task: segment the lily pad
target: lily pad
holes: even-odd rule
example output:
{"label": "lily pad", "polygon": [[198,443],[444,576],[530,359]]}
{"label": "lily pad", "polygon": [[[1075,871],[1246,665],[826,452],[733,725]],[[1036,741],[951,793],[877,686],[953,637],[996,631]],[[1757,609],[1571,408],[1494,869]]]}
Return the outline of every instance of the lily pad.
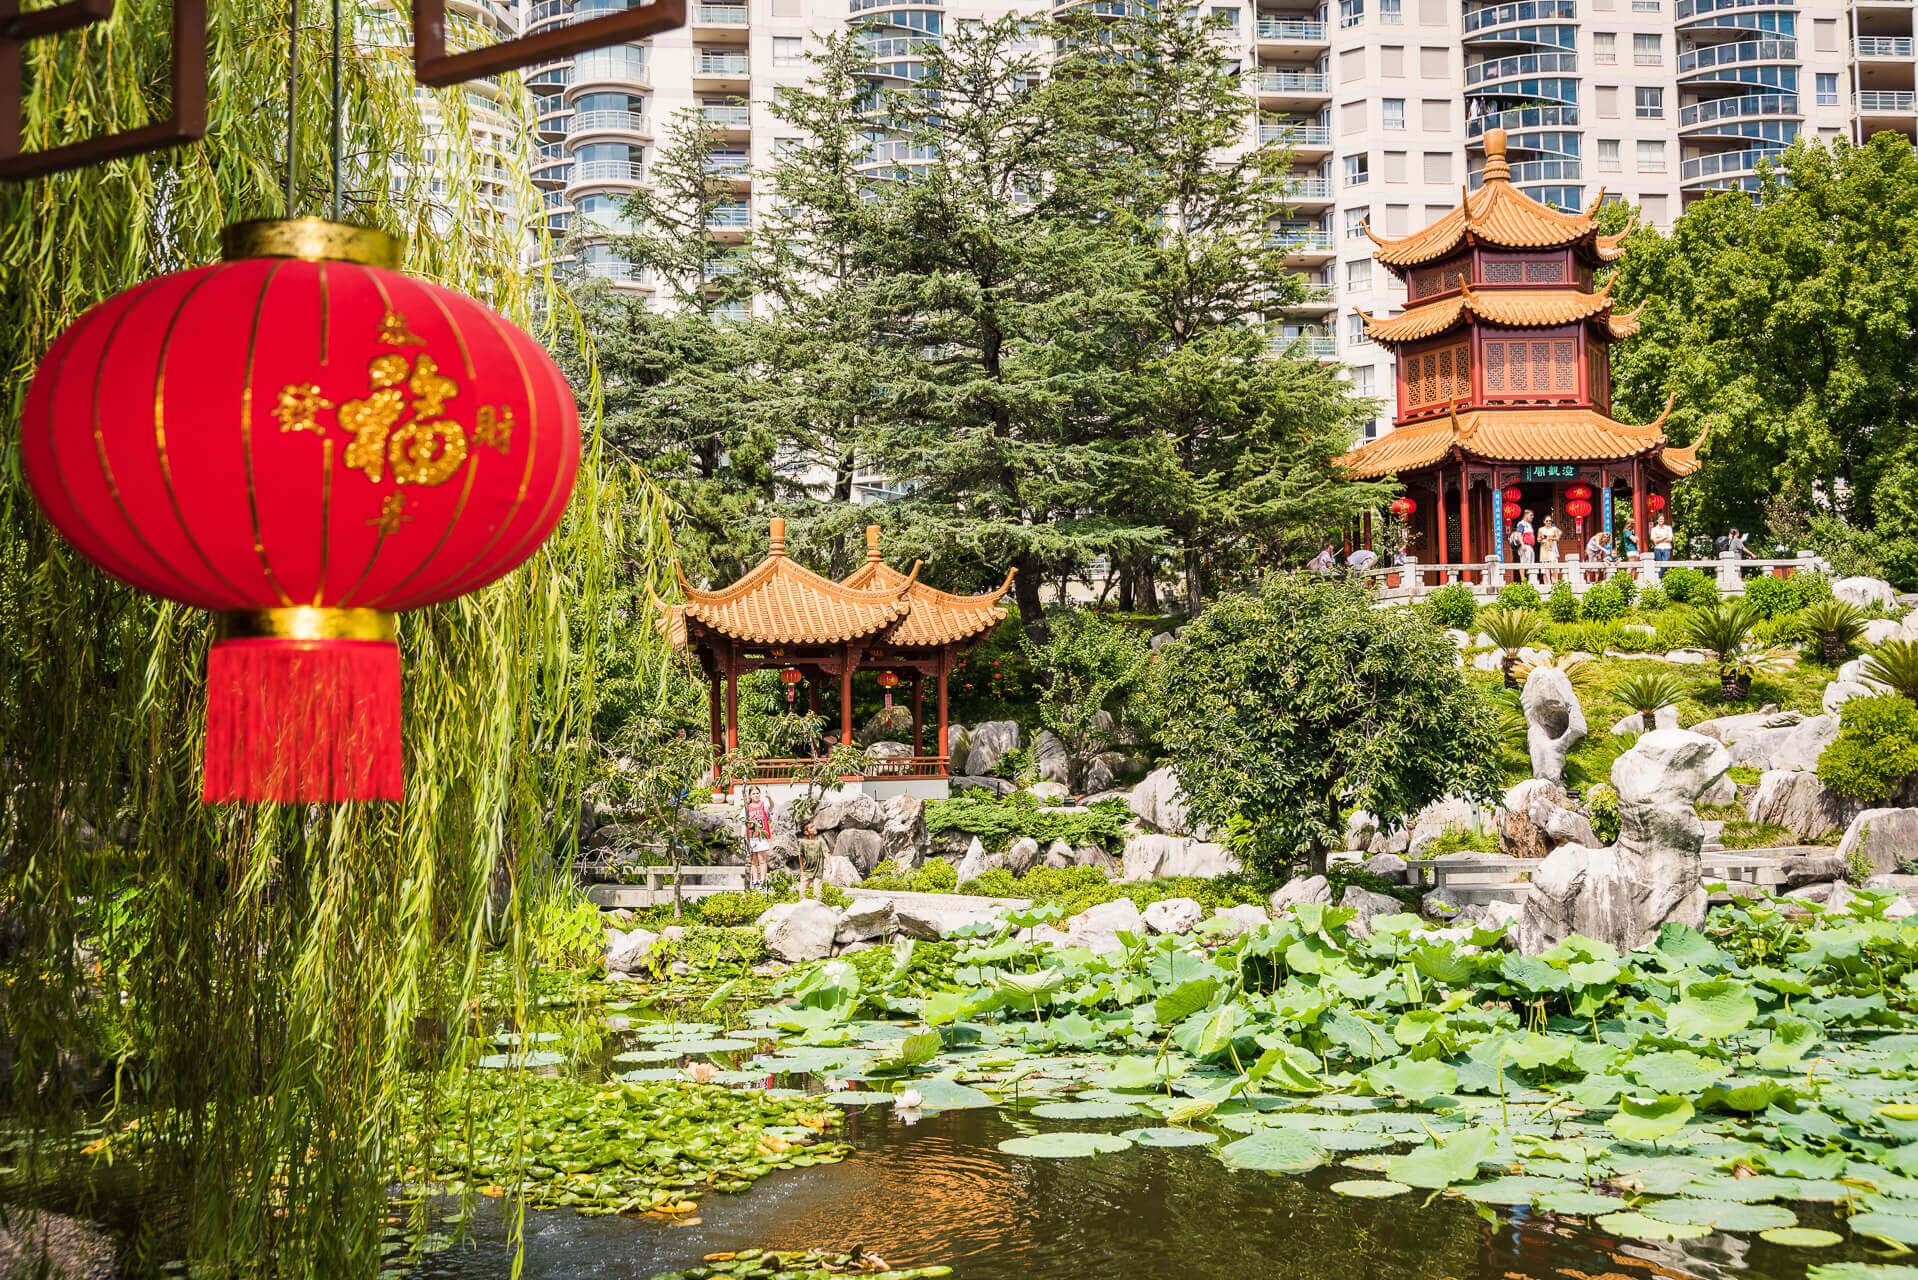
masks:
{"label": "lily pad", "polygon": [[1403,1194],[1413,1189],[1406,1184],[1382,1178],[1346,1180],[1331,1184],[1330,1190],[1337,1194],[1357,1198],[1386,1198]]}
{"label": "lily pad", "polygon": [[1094,1101],[1066,1101],[1039,1104],[1031,1109],[1030,1114],[1038,1118],[1064,1120],[1110,1119],[1134,1117],[1139,1115],[1139,1109],[1131,1103]]}
{"label": "lily pad", "polygon": [[566,1061],[565,1054],[553,1051],[541,1050],[521,1053],[484,1055],[478,1058],[475,1064],[480,1069],[537,1069],[561,1065]]}
{"label": "lily pad", "polygon": [[1218,1136],[1208,1131],[1171,1127],[1149,1127],[1124,1131],[1119,1135],[1140,1146],[1149,1147],[1181,1147],[1209,1145],[1218,1142]]}
{"label": "lily pad", "polygon": [[1620,1198],[1580,1189],[1564,1190],[1560,1189],[1537,1197],[1535,1207],[1543,1212],[1565,1215],[1594,1216],[1620,1211],[1624,1203]]}
{"label": "lily pad", "polygon": [[1675,1199],[1657,1202],[1643,1207],[1641,1212],[1660,1221],[1704,1226],[1723,1231],[1754,1231],[1789,1228],[1796,1225],[1796,1215],[1789,1209],[1779,1205],[1691,1199]]}
{"label": "lily pad", "polygon": [[1003,1140],[998,1145],[998,1149],[1007,1154],[1041,1158],[1078,1158],[1124,1150],[1131,1145],[1131,1141],[1120,1135],[1101,1133],[1069,1131],[1056,1131]]}
{"label": "lily pad", "polygon": [[1325,1161],[1329,1152],[1310,1134],[1299,1130],[1262,1128],[1221,1148],[1221,1155],[1231,1166],[1268,1172],[1301,1173],[1316,1167]]}
{"label": "lily pad", "polygon": [[1874,1211],[1852,1215],[1847,1221],[1847,1225],[1854,1234],[1870,1236],[1908,1246],[1918,1245],[1918,1217]]}
{"label": "lily pad", "polygon": [[1843,1237],[1837,1233],[1823,1229],[1799,1227],[1785,1227],[1765,1230],[1760,1233],[1760,1238],[1769,1243],[1788,1247],[1823,1248],[1842,1243]]}
{"label": "lily pad", "polygon": [[725,1037],[713,1037],[664,1041],[659,1043],[660,1050],[667,1051],[676,1056],[699,1055],[742,1051],[754,1048],[758,1042]]}
{"label": "lily pad", "polygon": [[1648,1241],[1667,1241],[1694,1238],[1709,1234],[1710,1228],[1695,1225],[1660,1222],[1637,1212],[1627,1211],[1606,1215],[1597,1219],[1597,1226],[1615,1234]]}
{"label": "lily pad", "polygon": [[[1567,1184],[1559,1180],[1533,1176],[1518,1175],[1498,1178],[1481,1183],[1463,1185],[1456,1188],[1459,1194],[1470,1200],[1485,1203],[1513,1206],[1531,1205],[1536,1197],[1566,1189]],[[1618,1201],[1611,1201],[1612,1207],[1617,1208]]]}

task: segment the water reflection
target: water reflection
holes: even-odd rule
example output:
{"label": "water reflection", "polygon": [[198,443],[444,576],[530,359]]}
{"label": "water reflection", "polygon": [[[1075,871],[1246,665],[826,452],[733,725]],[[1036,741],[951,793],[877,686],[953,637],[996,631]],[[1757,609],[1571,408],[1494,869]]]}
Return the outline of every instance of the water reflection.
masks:
{"label": "water reflection", "polygon": [[[1246,1277],[1293,1280],[1801,1280],[1808,1265],[1864,1257],[1850,1248],[1806,1252],[1722,1234],[1671,1245],[1624,1243],[1546,1214],[1501,1212],[1490,1222],[1456,1198],[1427,1202],[1421,1192],[1383,1200],[1351,1200],[1326,1189],[1353,1172],[1331,1168],[1300,1179],[1228,1171],[1210,1148],[1138,1149],[1091,1159],[1043,1160],[1002,1155],[996,1143],[1030,1129],[1063,1127],[996,1111],[955,1111],[902,1126],[881,1108],[851,1113],[846,1131],[857,1152],[840,1165],[772,1174],[742,1196],[708,1195],[694,1220],[681,1224],[546,1211],[527,1215],[526,1278],[643,1280],[655,1272],[689,1266],[710,1252],[748,1248],[873,1250],[897,1267],[949,1263],[960,1280],[1191,1280]],[[499,1280],[510,1273],[499,1206],[487,1203],[472,1242],[429,1261],[415,1273],[423,1280]],[[1801,1220],[1810,1225],[1817,1206],[1800,1205]]]}

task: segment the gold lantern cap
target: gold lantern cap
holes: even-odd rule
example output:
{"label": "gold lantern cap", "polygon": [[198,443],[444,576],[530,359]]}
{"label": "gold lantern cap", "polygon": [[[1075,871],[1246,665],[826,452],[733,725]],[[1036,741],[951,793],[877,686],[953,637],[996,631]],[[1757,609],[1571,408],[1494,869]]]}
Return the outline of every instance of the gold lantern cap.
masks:
{"label": "gold lantern cap", "polygon": [[252,258],[291,258],[309,261],[335,261],[394,270],[400,267],[404,241],[383,231],[312,217],[252,220],[228,225],[222,232],[222,259],[228,261]]}

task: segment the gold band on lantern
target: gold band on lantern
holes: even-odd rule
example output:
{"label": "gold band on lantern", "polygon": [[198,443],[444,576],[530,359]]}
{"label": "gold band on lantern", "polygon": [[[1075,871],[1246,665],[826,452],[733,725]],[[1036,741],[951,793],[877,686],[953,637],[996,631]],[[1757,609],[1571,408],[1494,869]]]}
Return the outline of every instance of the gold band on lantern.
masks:
{"label": "gold band on lantern", "polygon": [[222,230],[223,261],[257,258],[293,258],[311,261],[337,261],[388,269],[399,269],[404,241],[382,231],[311,217],[288,219],[262,219],[231,224]]}
{"label": "gold band on lantern", "polygon": [[393,641],[397,638],[396,614],[380,610],[357,608],[291,607],[248,611],[222,612],[215,615],[215,639],[270,638],[321,640],[339,639]]}

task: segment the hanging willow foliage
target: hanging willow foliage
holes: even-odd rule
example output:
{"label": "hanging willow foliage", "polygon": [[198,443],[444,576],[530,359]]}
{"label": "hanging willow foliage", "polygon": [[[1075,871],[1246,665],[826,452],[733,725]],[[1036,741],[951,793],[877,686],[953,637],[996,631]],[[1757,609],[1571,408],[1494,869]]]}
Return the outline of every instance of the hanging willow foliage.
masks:
{"label": "hanging willow foliage", "polygon": [[[202,144],[0,189],[0,300],[5,464],[0,499],[0,1084],[9,1154],[0,1154],[0,1203],[29,1201],[105,1219],[134,1241],[134,1270],[187,1258],[201,1275],[375,1276],[391,1177],[431,1135],[402,1132],[395,1118],[404,1077],[444,1082],[469,1033],[483,949],[501,943],[525,974],[520,888],[547,875],[573,824],[608,581],[622,556],[653,577],[667,548],[664,506],[643,479],[614,483],[593,437],[563,525],[527,565],[486,591],[402,619],[407,798],[403,805],[205,809],[197,802],[207,618],[112,583],[56,538],[25,491],[15,442],[19,408],[36,359],[84,308],[147,277],[215,260],[222,224],[284,213],[286,9],[216,2],[210,32],[210,129]],[[514,127],[485,147],[469,128],[484,108],[464,90],[415,91],[403,17],[383,5],[347,0],[343,127],[345,217],[407,236],[410,270],[478,296],[521,325],[563,323],[570,310],[548,281],[522,272],[520,223],[488,201],[489,189],[532,211],[528,140]],[[111,22],[31,46],[23,118],[29,148],[143,123],[165,112],[168,6],[160,0],[120,0]],[[297,213],[325,213],[329,103],[326,6],[309,3],[302,38]],[[504,77],[505,121],[529,119],[517,78]],[[105,1133],[120,1154],[110,1170],[92,1139]],[[508,996],[522,1015],[529,998],[521,975]]]}

